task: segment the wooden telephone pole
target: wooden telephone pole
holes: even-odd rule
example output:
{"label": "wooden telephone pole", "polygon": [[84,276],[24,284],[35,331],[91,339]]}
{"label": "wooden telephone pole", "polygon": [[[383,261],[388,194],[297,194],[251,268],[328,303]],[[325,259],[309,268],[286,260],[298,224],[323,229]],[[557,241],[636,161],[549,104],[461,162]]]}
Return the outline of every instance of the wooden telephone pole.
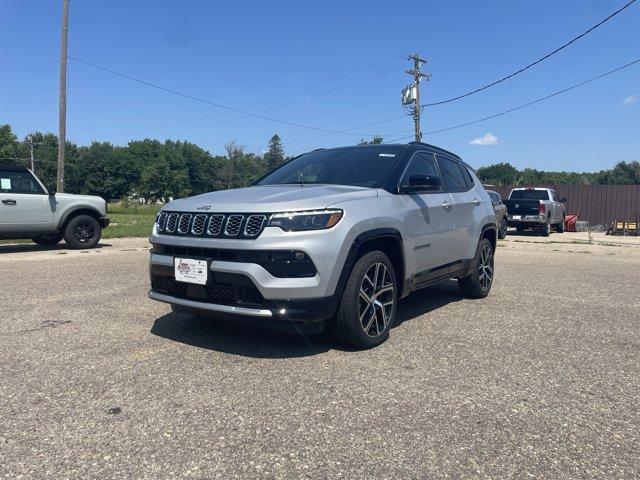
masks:
{"label": "wooden telephone pole", "polygon": [[408,113],[412,115],[414,121],[415,141],[421,141],[422,136],[421,127],[421,116],[422,108],[420,102],[420,82],[422,78],[429,80],[430,74],[421,73],[420,69],[423,64],[427,62],[427,60],[422,58],[417,54],[409,55],[408,59],[413,61],[413,69],[405,71],[414,78],[414,83],[403,90],[403,104],[407,106],[411,106]]}
{"label": "wooden telephone pole", "polygon": [[62,20],[61,43],[60,66],[59,91],[60,93],[59,104],[59,123],[58,146],[57,181],[57,192],[64,192],[65,182],[65,155],[66,133],[66,93],[67,49],[68,17],[69,0],[63,0],[63,11]]}

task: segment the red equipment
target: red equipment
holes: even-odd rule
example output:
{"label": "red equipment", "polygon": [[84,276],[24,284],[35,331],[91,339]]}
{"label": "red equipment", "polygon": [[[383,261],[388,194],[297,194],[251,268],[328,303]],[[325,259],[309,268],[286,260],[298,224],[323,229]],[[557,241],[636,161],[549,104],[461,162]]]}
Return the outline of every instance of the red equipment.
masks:
{"label": "red equipment", "polygon": [[564,226],[564,230],[568,232],[576,232],[576,223],[580,216],[578,213],[570,213],[572,214],[567,214],[565,217]]}

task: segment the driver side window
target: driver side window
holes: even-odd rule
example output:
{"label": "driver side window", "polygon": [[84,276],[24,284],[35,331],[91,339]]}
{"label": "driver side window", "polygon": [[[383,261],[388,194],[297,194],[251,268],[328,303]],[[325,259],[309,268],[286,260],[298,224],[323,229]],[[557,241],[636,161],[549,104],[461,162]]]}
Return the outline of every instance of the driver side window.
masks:
{"label": "driver side window", "polygon": [[[439,173],[436,164],[434,156],[430,153],[426,152],[416,152],[411,159],[401,181],[401,186],[407,186],[409,183],[409,178],[414,175],[424,175],[434,177],[439,177]],[[432,190],[432,192],[437,192],[441,189],[436,190]]]}

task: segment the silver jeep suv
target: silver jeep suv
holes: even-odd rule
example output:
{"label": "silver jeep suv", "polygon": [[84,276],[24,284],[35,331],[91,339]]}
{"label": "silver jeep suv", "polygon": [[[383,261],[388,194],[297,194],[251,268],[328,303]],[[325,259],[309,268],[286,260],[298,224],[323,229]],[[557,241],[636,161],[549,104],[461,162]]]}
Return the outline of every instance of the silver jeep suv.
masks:
{"label": "silver jeep suv", "polygon": [[220,191],[174,201],[166,205],[159,214],[150,239],[153,247],[150,258],[151,298],[171,304],[173,310],[254,320],[258,325],[299,330],[321,331],[327,322],[341,343],[363,348],[378,345],[386,339],[393,324],[399,299],[425,286],[456,277],[463,295],[475,298],[486,297],[492,286],[497,227],[491,200],[471,168],[454,154],[416,141],[407,145],[374,145],[317,150],[301,155],[270,173],[247,188]]}

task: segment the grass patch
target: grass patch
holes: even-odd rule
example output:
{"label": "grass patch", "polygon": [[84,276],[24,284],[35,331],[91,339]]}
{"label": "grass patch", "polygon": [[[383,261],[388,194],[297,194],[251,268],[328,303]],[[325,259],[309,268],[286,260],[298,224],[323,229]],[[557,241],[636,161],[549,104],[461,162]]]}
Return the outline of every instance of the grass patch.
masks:
{"label": "grass patch", "polygon": [[107,239],[112,238],[135,237],[147,237],[151,234],[156,215],[155,213],[140,213],[136,214],[110,213],[108,215],[111,220],[111,225],[102,231],[102,238]]}
{"label": "grass patch", "polygon": [[128,205],[121,203],[115,204],[108,204],[107,207],[108,215],[117,214],[140,215],[156,215],[163,206],[162,204],[149,204],[133,203]]}

